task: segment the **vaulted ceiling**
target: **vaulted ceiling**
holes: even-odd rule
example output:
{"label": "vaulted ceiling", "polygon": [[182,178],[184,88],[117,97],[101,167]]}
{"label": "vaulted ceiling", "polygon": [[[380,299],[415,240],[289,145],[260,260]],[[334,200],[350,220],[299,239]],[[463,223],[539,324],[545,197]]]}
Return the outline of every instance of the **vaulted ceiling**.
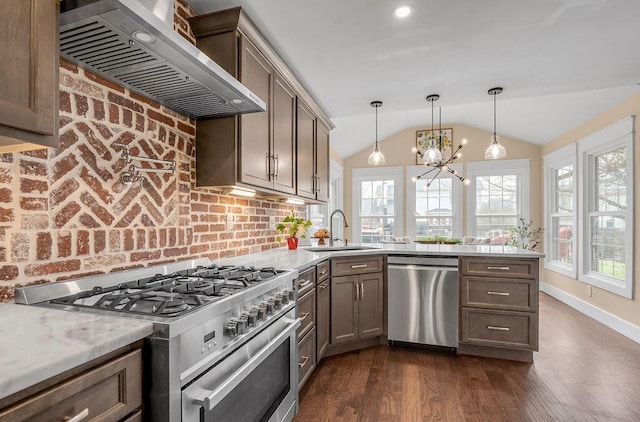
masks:
{"label": "vaulted ceiling", "polygon": [[[380,139],[407,127],[431,124],[430,109],[424,97],[435,92],[441,96],[436,105],[442,107],[443,124],[462,123],[491,131],[493,108],[487,90],[495,86],[504,86],[504,93],[498,96],[498,133],[542,145],[640,90],[640,0],[494,0],[487,2],[472,0],[252,0],[187,0],[199,14],[241,5],[335,123],[336,129],[332,134],[332,146],[341,156],[347,156],[373,143],[374,111],[369,104],[373,99],[385,102],[379,111]],[[393,17],[392,10],[400,3],[413,5],[413,15],[403,20]]]}

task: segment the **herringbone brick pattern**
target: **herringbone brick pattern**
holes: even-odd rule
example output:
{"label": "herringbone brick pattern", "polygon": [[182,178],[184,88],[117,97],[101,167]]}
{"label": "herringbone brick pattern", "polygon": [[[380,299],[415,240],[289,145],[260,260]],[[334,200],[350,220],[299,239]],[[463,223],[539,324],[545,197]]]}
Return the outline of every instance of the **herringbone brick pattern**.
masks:
{"label": "herringbone brick pattern", "polygon": [[[293,207],[271,201],[238,199],[212,190],[195,188],[195,168],[194,147],[195,123],[189,119],[62,60],[60,66],[60,139],[58,148],[0,155],[0,299],[11,299],[16,285],[48,282],[160,263],[202,257],[218,258],[256,252],[278,246],[276,232],[268,228],[269,215],[281,219],[292,210],[304,215],[305,207]],[[176,174],[147,173],[143,185],[123,185],[119,176],[127,167],[117,143],[129,145],[131,154],[176,161]],[[177,1],[175,27],[183,36],[192,38],[186,19],[194,11]],[[233,227],[227,227],[227,214],[233,216]],[[155,164],[135,163],[147,167]]]}

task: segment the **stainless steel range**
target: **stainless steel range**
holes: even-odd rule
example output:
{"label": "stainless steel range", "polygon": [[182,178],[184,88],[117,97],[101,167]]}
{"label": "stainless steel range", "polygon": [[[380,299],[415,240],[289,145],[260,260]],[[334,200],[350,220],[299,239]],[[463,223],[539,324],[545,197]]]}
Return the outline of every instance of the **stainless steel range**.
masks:
{"label": "stainless steel range", "polygon": [[204,259],[83,278],[59,283],[39,285],[16,289],[16,302],[87,312],[93,312],[148,320],[154,322],[154,334],[145,340],[145,419],[151,421],[290,421],[297,409],[297,347],[296,330],[300,323],[295,317],[296,270],[215,265]]}

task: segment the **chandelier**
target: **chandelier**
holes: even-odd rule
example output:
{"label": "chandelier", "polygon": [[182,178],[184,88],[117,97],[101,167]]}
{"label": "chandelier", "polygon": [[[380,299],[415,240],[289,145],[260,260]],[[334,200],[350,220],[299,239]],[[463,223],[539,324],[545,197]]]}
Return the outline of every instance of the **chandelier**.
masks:
{"label": "chandelier", "polygon": [[437,134],[434,128],[434,102],[439,99],[439,95],[435,94],[426,97],[426,100],[431,103],[431,131],[427,143],[428,147],[424,152],[415,147],[412,148],[412,152],[417,154],[423,161],[423,165],[430,168],[418,176],[413,176],[411,180],[415,182],[423,178],[430,178],[425,187],[428,188],[435,179],[443,172],[448,172],[465,184],[468,185],[471,181],[459,175],[456,170],[449,167],[452,162],[462,156],[461,150],[468,142],[466,138],[462,139],[455,151],[446,160],[443,156],[442,151],[445,144],[444,134],[441,124],[441,108],[439,108],[439,128]]}

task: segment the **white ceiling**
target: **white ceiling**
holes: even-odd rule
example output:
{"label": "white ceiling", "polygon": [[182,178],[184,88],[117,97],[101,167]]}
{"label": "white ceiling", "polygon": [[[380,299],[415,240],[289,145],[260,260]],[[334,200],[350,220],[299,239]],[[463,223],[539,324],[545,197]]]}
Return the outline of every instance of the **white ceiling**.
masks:
{"label": "white ceiling", "polygon": [[[443,107],[443,124],[461,123],[492,131],[492,105],[487,90],[495,86],[504,86],[505,92],[498,96],[498,133],[538,144],[546,143],[625,98],[640,91],[640,0],[314,0],[187,0],[199,14],[241,5],[337,125],[332,135],[332,146],[343,158],[374,142],[374,112],[369,104],[373,99],[385,102],[379,111],[380,139],[409,126],[430,124],[430,110],[425,95],[436,93],[442,97],[436,104]],[[392,16],[393,9],[400,3],[413,4],[414,14],[403,21]]]}

